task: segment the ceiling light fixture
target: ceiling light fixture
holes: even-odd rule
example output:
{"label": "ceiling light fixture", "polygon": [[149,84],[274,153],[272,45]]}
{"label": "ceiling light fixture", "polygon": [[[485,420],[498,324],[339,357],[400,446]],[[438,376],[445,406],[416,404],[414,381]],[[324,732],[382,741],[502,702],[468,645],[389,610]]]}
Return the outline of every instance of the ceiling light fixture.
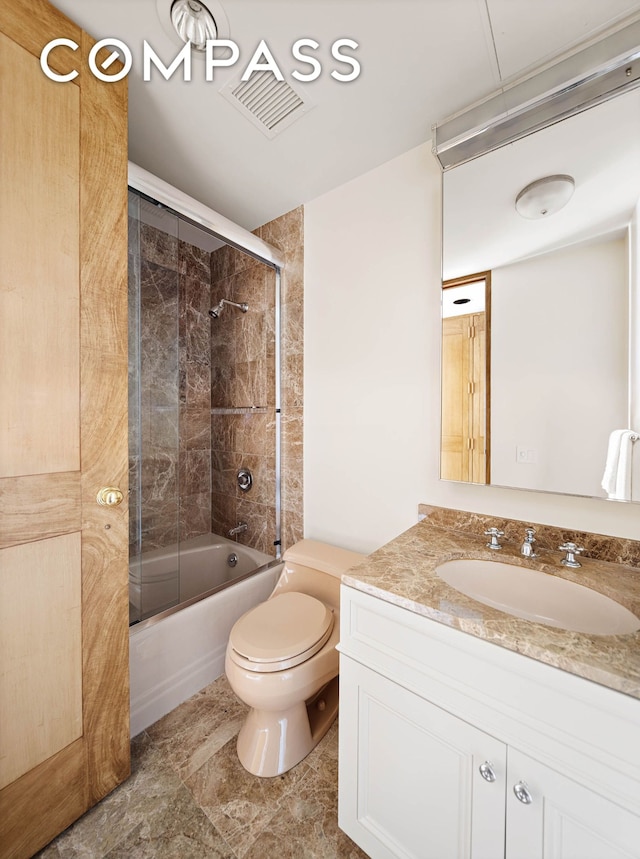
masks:
{"label": "ceiling light fixture", "polygon": [[568,203],[574,193],[575,185],[574,179],[570,176],[565,174],[558,174],[535,180],[520,191],[515,200],[515,208],[522,217],[529,219],[543,218],[558,212]]}
{"label": "ceiling light fixture", "polygon": [[207,40],[217,39],[218,29],[216,21],[207,6],[197,0],[174,0],[171,6],[171,21],[178,35],[185,43],[190,41],[193,48],[201,52],[205,50]]}
{"label": "ceiling light fixture", "polygon": [[433,150],[443,169],[448,169],[505,145],[640,85],[640,18],[636,17],[631,23],[622,21],[612,26],[584,46],[578,46],[535,71],[530,72],[463,110],[437,123],[433,128]]}

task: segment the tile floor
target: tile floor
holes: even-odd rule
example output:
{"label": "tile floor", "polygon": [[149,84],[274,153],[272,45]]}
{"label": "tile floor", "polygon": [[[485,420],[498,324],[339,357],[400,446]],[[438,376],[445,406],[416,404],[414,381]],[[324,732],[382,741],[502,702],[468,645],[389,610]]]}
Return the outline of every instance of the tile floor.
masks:
{"label": "tile floor", "polygon": [[223,676],[132,740],[132,776],[37,855],[43,859],[104,859],[202,859],[368,859],[364,853],[337,827],[337,722],[309,756],[287,774],[271,779],[261,779],[248,774],[236,759],[235,740],[246,710],[231,690]]}

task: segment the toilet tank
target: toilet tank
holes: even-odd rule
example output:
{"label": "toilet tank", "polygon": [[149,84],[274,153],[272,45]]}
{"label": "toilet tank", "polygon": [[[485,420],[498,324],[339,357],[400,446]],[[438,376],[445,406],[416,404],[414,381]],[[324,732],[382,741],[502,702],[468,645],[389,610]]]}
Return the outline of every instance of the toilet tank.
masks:
{"label": "toilet tank", "polygon": [[342,574],[365,559],[364,555],[314,540],[303,539],[286,550],[283,556],[284,568],[271,596],[290,591],[305,593],[318,599],[336,610],[339,608],[339,588]]}

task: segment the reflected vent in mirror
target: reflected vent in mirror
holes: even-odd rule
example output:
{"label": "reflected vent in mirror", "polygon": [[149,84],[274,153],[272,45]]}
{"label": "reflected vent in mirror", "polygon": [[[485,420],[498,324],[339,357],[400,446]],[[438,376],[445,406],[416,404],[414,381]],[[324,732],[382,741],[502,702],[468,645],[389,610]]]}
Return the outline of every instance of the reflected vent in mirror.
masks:
{"label": "reflected vent in mirror", "polygon": [[314,106],[307,98],[302,96],[287,82],[277,80],[271,71],[263,71],[252,74],[248,81],[232,81],[220,90],[220,93],[269,138],[273,138],[303,116]]}

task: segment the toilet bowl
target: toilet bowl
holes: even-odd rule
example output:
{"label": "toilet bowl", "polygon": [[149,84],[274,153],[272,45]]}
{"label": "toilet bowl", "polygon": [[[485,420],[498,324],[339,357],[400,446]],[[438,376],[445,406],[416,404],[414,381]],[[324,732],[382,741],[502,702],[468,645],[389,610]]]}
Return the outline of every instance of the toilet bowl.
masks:
{"label": "toilet bowl", "polygon": [[302,540],[283,553],[284,568],[272,593],[268,599],[243,615],[232,628],[226,652],[225,671],[229,682],[236,695],[250,707],[237,741],[238,758],[246,770],[258,776],[271,777],[284,773],[305,758],[324,735],[338,713],[338,663],[340,581],[342,574],[366,556],[312,540]]}

